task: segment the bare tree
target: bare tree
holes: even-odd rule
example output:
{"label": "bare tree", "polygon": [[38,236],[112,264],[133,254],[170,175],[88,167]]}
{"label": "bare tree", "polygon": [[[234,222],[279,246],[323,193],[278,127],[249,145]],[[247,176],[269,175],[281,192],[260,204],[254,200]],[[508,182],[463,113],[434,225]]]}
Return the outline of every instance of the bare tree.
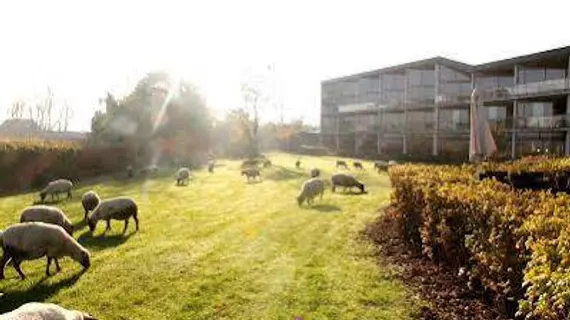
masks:
{"label": "bare tree", "polygon": [[26,107],[26,103],[22,100],[17,100],[12,103],[11,107],[7,110],[7,114],[8,118],[14,119],[19,118],[23,118],[24,116],[25,111]]}
{"label": "bare tree", "polygon": [[259,127],[260,117],[262,110],[262,101],[263,97],[260,89],[250,83],[242,83],[242,89],[241,87],[242,96],[244,100],[244,108],[248,116],[254,117],[248,121],[250,128],[249,128],[251,140],[251,144],[250,148],[251,156],[255,156],[259,153],[258,138]]}

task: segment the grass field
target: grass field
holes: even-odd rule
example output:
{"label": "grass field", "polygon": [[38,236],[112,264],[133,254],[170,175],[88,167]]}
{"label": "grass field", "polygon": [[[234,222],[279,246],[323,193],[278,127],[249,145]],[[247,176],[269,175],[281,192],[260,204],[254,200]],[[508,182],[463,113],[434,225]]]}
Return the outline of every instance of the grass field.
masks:
{"label": "grass field", "polygon": [[[269,156],[275,167],[263,170],[264,182],[247,184],[239,174],[239,162],[221,160],[213,175],[200,170],[188,187],[176,187],[172,176],[143,181],[114,181],[76,189],[74,200],[59,204],[78,227],[74,237],[92,252],[92,266],[85,274],[80,273],[81,267],[68,258],[62,260],[63,271],[49,278],[44,277],[45,259],[25,262],[21,266],[29,278],[21,282],[12,267],[6,267],[6,280],[0,282],[0,292],[6,293],[0,300],[0,314],[29,301],[45,301],[88,312],[102,319],[296,319],[408,319],[413,314],[414,308],[403,285],[382,269],[374,255],[374,247],[358,235],[367,223],[378,215],[378,209],[389,202],[389,183],[387,175],[374,172],[368,163],[363,173],[358,174],[367,185],[369,193],[364,195],[332,194],[328,188],[322,201],[312,208],[298,207],[295,199],[310,167],[320,167],[327,181],[333,169],[334,159],[302,157],[302,169],[294,169],[295,156],[277,154]],[[79,197],[91,187],[103,197],[130,195],[139,202],[141,229],[137,234],[131,222],[127,236],[121,237],[122,223],[114,222],[112,231],[103,237],[104,221],[91,236],[82,221],[83,214]],[[35,193],[0,199],[0,229],[18,221],[19,211],[38,197]]]}

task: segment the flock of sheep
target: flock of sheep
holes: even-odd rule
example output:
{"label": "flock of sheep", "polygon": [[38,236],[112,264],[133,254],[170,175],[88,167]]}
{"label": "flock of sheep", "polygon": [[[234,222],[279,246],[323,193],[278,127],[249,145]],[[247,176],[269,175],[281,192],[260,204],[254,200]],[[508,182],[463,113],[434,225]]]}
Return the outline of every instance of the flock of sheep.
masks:
{"label": "flock of sheep", "polygon": [[[8,227],[0,233],[0,245],[4,251],[0,261],[0,280],[5,279],[4,270],[9,261],[23,281],[26,277],[21,268],[21,262],[46,257],[47,261],[45,272],[46,276],[51,276],[50,268],[53,261],[58,272],[61,270],[58,259],[65,257],[69,257],[81,265],[85,272],[90,266],[90,252],[73,238],[73,225],[63,211],[57,207],[40,204],[24,208],[20,215],[20,222]],[[139,230],[138,207],[135,201],[128,197],[119,197],[103,200],[93,191],[89,191],[82,195],[82,205],[85,213],[83,218],[92,233],[100,220],[106,222],[105,232],[111,229],[111,220],[124,221],[123,234],[127,231],[130,218],[134,220],[137,232]],[[65,309],[54,304],[33,302],[25,304],[13,311],[0,316],[0,320],[17,319],[97,319],[90,315],[79,311]],[[322,198],[325,188],[325,182],[321,177],[321,169],[313,168],[310,172],[310,178],[303,183],[297,200],[299,207],[305,202],[311,206],[316,196]],[[72,198],[73,183],[65,179],[59,179],[49,183],[39,194],[42,204],[49,197],[59,200],[60,194],[65,194],[68,199]],[[347,189],[355,187],[365,194],[365,185],[347,172],[333,174],[331,178],[333,193],[338,186]],[[245,161],[241,173],[248,181],[255,180],[262,181],[261,172],[257,165]],[[186,185],[192,178],[192,171],[187,168],[180,168],[175,175],[176,185]],[[392,163],[374,162],[375,170],[386,170]],[[348,164],[343,160],[338,160],[335,167],[348,169]],[[353,161],[354,168],[362,170],[363,166],[361,162]],[[214,163],[212,159],[208,164],[208,172],[213,173]],[[265,160],[261,165],[266,168],[272,166],[271,161]],[[126,169],[129,177],[134,175],[131,167]],[[297,160],[295,164],[296,168],[301,168],[301,161]]]}

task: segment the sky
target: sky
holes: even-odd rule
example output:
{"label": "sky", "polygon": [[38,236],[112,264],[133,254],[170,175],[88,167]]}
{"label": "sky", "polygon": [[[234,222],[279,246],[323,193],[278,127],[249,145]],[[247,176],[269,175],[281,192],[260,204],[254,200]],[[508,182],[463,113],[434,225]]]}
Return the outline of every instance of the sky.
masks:
{"label": "sky", "polygon": [[[73,110],[70,130],[89,131],[92,114],[101,107],[99,100],[108,91],[120,96],[127,94],[146,72],[165,71],[195,83],[216,116],[221,116],[229,110],[243,105],[240,92],[240,84],[255,76],[264,79],[267,96],[277,104],[283,104],[285,120],[302,119],[309,124],[318,124],[320,108],[320,81],[327,79],[439,55],[464,62],[474,64],[570,45],[567,14],[570,10],[570,1],[469,1],[306,1],[255,1],[251,0],[229,1],[107,1],[19,0],[0,3],[0,120],[5,119],[7,110],[15,100],[33,101],[45,95],[48,86],[52,88],[57,104],[68,103]],[[280,117],[272,108],[264,112],[265,121],[276,120]]]}

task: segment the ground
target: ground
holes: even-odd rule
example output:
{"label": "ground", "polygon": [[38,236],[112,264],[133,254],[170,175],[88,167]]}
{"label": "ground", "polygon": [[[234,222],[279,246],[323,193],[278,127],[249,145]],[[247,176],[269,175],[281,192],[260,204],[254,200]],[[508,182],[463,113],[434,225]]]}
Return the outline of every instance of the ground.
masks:
{"label": "ground", "polygon": [[[416,310],[405,286],[378,262],[373,244],[360,235],[365,226],[380,214],[378,209],[389,203],[389,176],[373,172],[371,163],[366,163],[363,173],[350,169],[366,183],[369,192],[363,195],[345,194],[331,194],[329,185],[321,203],[317,200],[315,207],[297,207],[296,198],[301,184],[312,167],[319,167],[327,181],[334,169],[334,158],[301,156],[302,169],[295,169],[296,156],[274,154],[269,156],[274,166],[263,171],[263,182],[247,184],[239,174],[239,162],[220,160],[213,174],[199,170],[188,186],[176,187],[173,175],[142,181],[109,181],[88,186],[79,186],[73,200],[59,203],[77,227],[74,237],[92,252],[92,266],[86,273],[80,274],[81,267],[69,258],[62,260],[63,271],[49,278],[44,277],[45,259],[25,262],[21,265],[29,279],[20,281],[12,267],[6,267],[7,280],[0,281],[0,291],[6,294],[0,298],[0,314],[29,301],[43,301],[57,303],[65,307],[86,311],[103,319],[410,319]],[[122,195],[132,196],[140,205],[141,230],[135,234],[132,222],[126,236],[121,236],[122,222],[114,222],[112,231],[103,237],[104,223],[100,223],[92,236],[82,221],[81,194],[90,189],[96,190],[103,198]],[[36,193],[0,198],[0,229],[18,221],[21,209],[38,198]]]}

